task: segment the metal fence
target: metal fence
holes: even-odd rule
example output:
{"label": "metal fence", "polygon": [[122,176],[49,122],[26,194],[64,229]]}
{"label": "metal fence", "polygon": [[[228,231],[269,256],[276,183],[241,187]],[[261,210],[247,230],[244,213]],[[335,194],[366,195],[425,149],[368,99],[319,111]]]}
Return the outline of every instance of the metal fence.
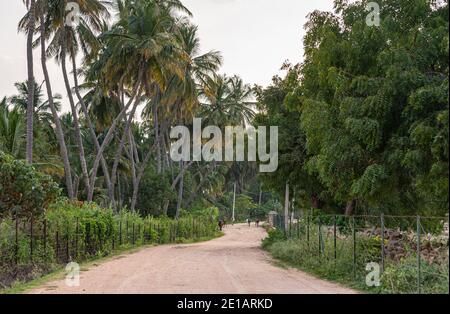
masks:
{"label": "metal fence", "polygon": [[298,263],[327,272],[340,272],[340,276],[348,277],[352,282],[366,284],[368,272],[379,268],[382,284],[386,286],[392,285],[396,289],[403,293],[434,293],[436,283],[441,282],[445,284],[448,294],[449,244],[448,217],[395,216],[382,214],[370,216],[318,215],[309,214],[295,219],[289,219],[287,229],[285,225],[284,216],[278,215],[274,222],[274,227],[283,231],[286,237],[296,242],[297,254],[294,258]]}
{"label": "metal fence", "polygon": [[193,240],[214,235],[217,229],[216,223],[205,217],[195,218],[191,217],[178,220],[160,219],[149,218],[136,220],[118,217],[108,224],[101,220],[76,218],[63,222],[51,222],[45,219],[38,220],[20,219],[5,219],[0,221],[0,289],[7,287],[16,280],[26,280],[31,278],[35,272],[44,273],[59,265],[74,261],[81,262],[96,256],[104,256],[120,250],[144,245],[183,242],[187,240]]}

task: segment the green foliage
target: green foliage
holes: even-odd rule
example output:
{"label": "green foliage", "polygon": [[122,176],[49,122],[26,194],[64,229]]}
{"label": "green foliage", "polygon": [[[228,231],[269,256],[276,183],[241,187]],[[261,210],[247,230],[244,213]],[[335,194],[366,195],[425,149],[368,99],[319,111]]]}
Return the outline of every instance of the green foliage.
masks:
{"label": "green foliage", "polygon": [[51,202],[52,202],[60,195],[60,190],[55,182],[48,176],[36,171],[34,167],[25,163],[24,161],[16,160],[0,151],[0,216],[34,217],[38,217],[43,214]]}
{"label": "green foliage", "polygon": [[347,207],[349,213],[354,212],[356,205],[360,210],[433,215],[442,215],[448,212],[449,201],[448,194],[449,169],[448,146],[448,29],[448,3],[437,5],[432,1],[385,0],[381,4],[381,24],[378,28],[365,24],[365,1],[335,1],[335,13],[314,11],[305,26],[307,33],[304,39],[305,61],[299,66],[284,65],[288,75],[283,79],[276,77],[270,87],[257,90],[258,101],[262,111],[255,121],[280,126],[280,171],[263,176],[263,181],[283,195],[283,186],[287,179],[306,204],[309,198],[313,207],[343,211]]}
{"label": "green foliage", "polygon": [[[145,174],[141,182],[138,194],[138,198],[137,207],[142,215],[162,215],[162,209],[166,201],[174,201],[176,198],[176,192],[171,189],[171,184],[169,183],[169,179],[168,174],[165,175],[156,173],[153,169],[149,169]],[[130,197],[132,192],[133,191],[129,191]]]}
{"label": "green foliage", "polygon": [[[112,210],[102,208],[94,203],[73,202],[62,199],[55,203],[51,204],[42,219],[19,219],[7,218],[0,220],[0,285],[7,286],[15,280],[26,280],[33,276],[32,272],[37,276],[69,261],[81,262],[90,259],[109,255],[115,251],[150,244],[183,243],[211,238],[218,235],[217,221],[211,218],[211,214],[217,214],[217,210],[213,208],[200,211],[194,216],[186,215],[178,220],[166,218],[143,217],[136,213],[125,210],[115,215]],[[31,230],[33,230],[33,253],[31,253]],[[18,242],[16,246],[16,229]]]}
{"label": "green foliage", "polygon": [[[400,263],[388,266],[383,274],[382,279],[383,284],[382,289],[382,293],[396,293],[394,294],[407,293],[409,294],[417,292],[417,279],[418,281],[417,258],[416,254],[401,260]],[[448,294],[449,290],[448,280],[449,276],[448,261],[448,256],[446,261],[430,264],[426,262],[421,262],[421,293],[428,294]]]}

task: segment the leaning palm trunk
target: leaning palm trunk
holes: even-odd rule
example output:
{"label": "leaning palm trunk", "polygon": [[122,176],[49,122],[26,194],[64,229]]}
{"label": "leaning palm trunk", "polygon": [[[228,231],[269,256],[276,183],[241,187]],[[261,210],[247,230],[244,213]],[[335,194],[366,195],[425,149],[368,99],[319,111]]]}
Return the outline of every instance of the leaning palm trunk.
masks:
{"label": "leaning palm trunk", "polygon": [[[139,158],[133,135],[131,131],[131,124],[140,100],[139,98],[136,98],[135,102],[131,111],[128,118],[125,118],[125,129],[120,141],[119,146],[116,152],[114,160],[113,167],[111,173],[111,179],[110,194],[114,194],[114,191],[117,178],[117,172],[120,159],[123,150],[125,146],[128,137],[130,148],[130,152],[129,152],[132,164],[132,173],[133,189],[136,190],[138,185],[136,181],[137,180],[136,175],[135,166],[135,162],[139,163]],[[132,156],[134,155],[136,159]]]}
{"label": "leaning palm trunk", "polygon": [[[97,138],[93,124],[86,106],[84,101],[79,90],[78,80],[77,73],[77,69],[75,57],[73,57],[72,60],[74,87],[75,91],[84,115],[87,122],[90,135],[95,147],[96,152],[100,151],[100,145]],[[104,175],[105,181],[107,187],[109,192],[111,192],[111,182],[109,174],[109,170],[105,159],[102,153],[101,155],[101,164]],[[114,197],[113,193],[109,193],[110,201],[112,204],[114,201]]]}
{"label": "leaning palm trunk", "polygon": [[[176,178],[173,181],[171,187],[172,190],[175,190],[176,186],[183,178],[184,181],[184,173],[193,165],[194,161],[190,161],[189,163],[185,165],[180,168],[180,171]],[[163,207],[163,215],[167,216],[168,212],[168,208],[170,203],[169,200],[166,200]]]}
{"label": "leaning palm trunk", "polygon": [[189,198],[185,203],[186,208],[192,203],[200,191],[200,190],[208,180],[207,181],[209,173],[215,169],[216,167],[216,163],[215,161],[212,165],[211,169],[208,167],[206,171],[206,173],[201,179],[199,183],[191,194]]}
{"label": "leaning palm trunk", "polygon": [[[88,201],[92,201],[96,177],[101,157],[105,149],[109,144],[113,138],[115,130],[118,124],[123,118],[136,96],[139,98],[138,91],[140,87],[141,83],[136,83],[133,89],[132,94],[127,104],[123,108],[119,114],[113,121],[104,140],[103,141],[99,151],[98,151],[92,168],[91,177],[91,186],[88,195]],[[138,75],[141,77],[141,74]],[[137,81],[140,82],[140,80]]]}
{"label": "leaning palm trunk", "polygon": [[135,209],[137,202],[140,183],[145,172],[145,170],[150,159],[152,149],[150,149],[144,159],[140,164],[138,169],[137,176],[135,183],[133,187],[133,192],[131,204],[131,211],[135,211]]}
{"label": "leaning palm trunk", "polygon": [[120,159],[121,155],[122,157],[122,152],[125,146],[132,120],[137,108],[137,106],[139,102],[139,98],[137,98],[130,113],[129,117],[125,119],[125,129],[120,141],[119,146],[116,152],[114,160],[113,167],[111,173],[111,184],[113,189],[115,185],[117,178],[117,172]]}
{"label": "leaning palm trunk", "polygon": [[71,109],[74,126],[75,132],[75,139],[78,149],[79,157],[81,166],[82,174],[85,185],[86,193],[88,194],[90,190],[90,185],[89,178],[85,156],[85,154],[78,117],[78,114],[75,105],[68,77],[66,66],[66,52],[65,37],[63,45],[61,56],[61,62],[64,81],[68,96]]}
{"label": "leaning palm trunk", "polygon": [[48,100],[49,105],[53,118],[55,125],[55,131],[58,142],[60,148],[60,152],[64,167],[66,186],[69,198],[72,199],[74,198],[74,192],[72,180],[71,169],[67,148],[65,141],[64,134],[60,120],[56,109],[54,103],[53,94],[47,67],[46,62],[45,30],[45,21],[43,12],[42,11],[40,17],[41,21],[40,25],[41,45],[41,63],[45,81]]}
{"label": "leaning palm trunk", "polygon": [[27,40],[27,55],[28,77],[28,96],[26,116],[27,117],[26,138],[26,158],[27,162],[31,164],[33,161],[33,127],[34,105],[34,83],[33,60],[33,52],[32,50],[35,19],[35,0],[31,0],[29,8],[30,18],[28,27]]}

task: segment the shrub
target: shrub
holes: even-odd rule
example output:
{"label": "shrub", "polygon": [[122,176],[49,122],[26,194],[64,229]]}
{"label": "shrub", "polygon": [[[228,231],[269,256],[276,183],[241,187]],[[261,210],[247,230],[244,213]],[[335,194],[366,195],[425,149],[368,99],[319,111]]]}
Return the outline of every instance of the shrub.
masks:
{"label": "shrub", "polygon": [[27,280],[53,269],[59,265],[72,261],[81,262],[88,259],[110,254],[115,250],[148,244],[182,243],[217,235],[217,224],[210,216],[185,216],[177,220],[166,218],[142,217],[138,214],[124,210],[115,215],[112,210],[103,208],[94,203],[75,202],[61,199],[49,206],[44,216],[40,219],[18,218],[10,216],[0,220],[0,286],[9,286],[16,280]]}
{"label": "shrub", "polygon": [[60,190],[55,182],[48,176],[36,171],[34,167],[22,161],[13,159],[12,157],[0,152],[0,217],[5,217],[11,215],[19,217],[36,217],[43,214],[50,203],[54,201],[60,194]]}
{"label": "shrub", "polygon": [[[418,267],[417,256],[415,254],[403,259],[399,263],[391,264],[385,269],[382,278],[382,293],[416,293],[418,290]],[[448,256],[447,260],[432,264],[425,262],[421,263],[421,278],[420,282],[421,288],[421,293],[434,294],[448,294],[449,292],[448,278],[449,274],[448,263]]]}

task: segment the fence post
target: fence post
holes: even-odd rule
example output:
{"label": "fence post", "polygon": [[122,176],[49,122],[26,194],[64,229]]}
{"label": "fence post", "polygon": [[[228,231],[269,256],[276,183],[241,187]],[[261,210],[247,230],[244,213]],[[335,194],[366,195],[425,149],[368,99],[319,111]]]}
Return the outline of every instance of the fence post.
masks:
{"label": "fence post", "polygon": [[33,217],[31,217],[30,222],[30,261],[32,264],[33,260]]}
{"label": "fence post", "polygon": [[321,220],[319,216],[318,218],[318,248],[319,256],[320,258],[322,253],[321,240]]}
{"label": "fence post", "polygon": [[289,238],[292,238],[292,217],[293,216],[289,217]]}
{"label": "fence post", "polygon": [[160,231],[161,231],[160,226],[160,222],[158,222],[157,225],[158,243],[161,243],[162,239]]}
{"label": "fence post", "polygon": [[69,262],[70,256],[69,243],[70,239],[69,232],[69,226],[67,223],[66,230],[66,262]]}
{"label": "fence post", "polygon": [[16,217],[15,230],[15,260],[16,266],[18,263],[18,253],[19,249],[18,238],[19,238],[18,234],[19,230],[19,219],[20,218]]}
{"label": "fence post", "polygon": [[353,243],[353,275],[355,279],[356,277],[356,257],[357,259],[356,250],[356,227],[355,218],[353,215],[352,223]]}
{"label": "fence post", "polygon": [[43,224],[43,246],[44,256],[46,259],[47,255],[46,253],[47,239],[47,221],[48,220],[44,219]]}
{"label": "fence post", "polygon": [[125,238],[127,244],[129,240],[128,237],[128,223],[129,223],[127,218],[126,223],[126,230],[125,231],[126,235]]}
{"label": "fence post", "polygon": [[90,222],[87,222],[86,225],[86,231],[85,246],[85,250],[87,256],[89,252],[90,247],[89,249],[90,243]]}
{"label": "fence post", "polygon": [[113,223],[111,229],[110,233],[111,232],[112,248],[112,252],[116,251],[115,250],[115,230],[114,226],[115,228],[115,223]]}
{"label": "fence post", "polygon": [[421,294],[421,232],[420,227],[421,229],[421,223],[420,216],[417,216],[417,265],[418,269],[417,284],[417,293],[420,294]]}
{"label": "fence post", "polygon": [[135,222],[133,222],[132,229],[132,245],[135,245]]}
{"label": "fence post", "polygon": [[[143,242],[142,239],[141,230],[141,226],[142,225],[138,224],[138,241],[141,241],[141,243]],[[145,227],[144,230],[145,232]]]}
{"label": "fence post", "polygon": [[385,224],[384,213],[382,213],[380,218],[381,220],[381,273],[383,273],[385,268],[385,249],[384,245],[385,239]]}
{"label": "fence post", "polygon": [[337,217],[338,216],[334,215],[333,224],[333,241],[334,253],[334,257],[335,263],[337,260]]}
{"label": "fence post", "polygon": [[308,214],[307,219],[307,243],[309,249],[310,246],[310,214]]}
{"label": "fence post", "polygon": [[119,224],[119,244],[121,247],[122,243],[122,219],[120,219]]}
{"label": "fence post", "polygon": [[75,254],[74,254],[77,259],[79,255],[78,250],[78,245],[79,229],[79,219],[80,218],[76,217],[76,221],[75,238]]}
{"label": "fence post", "polygon": [[55,240],[56,248],[56,260],[59,261],[59,221],[56,226]]}

